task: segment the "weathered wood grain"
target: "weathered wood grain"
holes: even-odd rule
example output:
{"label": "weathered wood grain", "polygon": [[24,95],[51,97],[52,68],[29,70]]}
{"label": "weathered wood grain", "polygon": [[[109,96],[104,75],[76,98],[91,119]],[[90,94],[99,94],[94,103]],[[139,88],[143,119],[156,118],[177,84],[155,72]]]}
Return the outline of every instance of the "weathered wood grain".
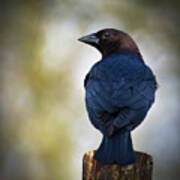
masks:
{"label": "weathered wood grain", "polygon": [[152,178],[153,161],[151,156],[145,153],[141,152],[135,152],[137,159],[135,163],[130,165],[124,166],[120,166],[116,164],[110,165],[104,165],[100,163],[93,159],[93,154],[94,156],[95,151],[86,152],[83,158],[83,180],[151,180]]}

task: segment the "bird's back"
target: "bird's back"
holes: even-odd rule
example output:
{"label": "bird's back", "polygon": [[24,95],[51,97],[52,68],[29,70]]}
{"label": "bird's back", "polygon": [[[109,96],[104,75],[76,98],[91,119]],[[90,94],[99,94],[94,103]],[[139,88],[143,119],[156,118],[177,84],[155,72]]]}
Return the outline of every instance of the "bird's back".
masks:
{"label": "bird's back", "polygon": [[123,104],[124,103],[120,101],[127,95],[128,95],[128,91],[132,90],[134,91],[134,95],[135,97],[135,93],[139,93],[145,96],[145,98],[151,99],[153,102],[154,98],[154,94],[156,89],[156,81],[154,76],[152,72],[148,66],[144,64],[143,60],[139,57],[134,55],[128,54],[114,54],[110,56],[105,58],[98,62],[92,67],[90,71],[86,77],[85,83],[86,91],[93,91],[91,90],[95,88],[92,86],[97,86],[102,90],[103,90],[102,94],[105,96],[110,96],[113,100],[113,97],[117,98],[117,96],[122,96],[119,100],[119,104]]}

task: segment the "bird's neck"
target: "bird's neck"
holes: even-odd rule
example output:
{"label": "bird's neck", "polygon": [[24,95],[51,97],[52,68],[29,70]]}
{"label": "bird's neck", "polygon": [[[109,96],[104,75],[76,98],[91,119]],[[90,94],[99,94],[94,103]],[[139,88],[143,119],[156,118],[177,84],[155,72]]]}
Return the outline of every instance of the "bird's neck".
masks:
{"label": "bird's neck", "polygon": [[140,57],[140,59],[143,59],[141,54],[138,49],[138,52],[137,49],[133,50],[134,49],[128,50],[130,49],[125,49],[121,48],[117,49],[113,49],[109,48],[110,49],[107,49],[103,51],[101,51],[102,57],[103,60],[104,58],[113,54],[130,54]]}

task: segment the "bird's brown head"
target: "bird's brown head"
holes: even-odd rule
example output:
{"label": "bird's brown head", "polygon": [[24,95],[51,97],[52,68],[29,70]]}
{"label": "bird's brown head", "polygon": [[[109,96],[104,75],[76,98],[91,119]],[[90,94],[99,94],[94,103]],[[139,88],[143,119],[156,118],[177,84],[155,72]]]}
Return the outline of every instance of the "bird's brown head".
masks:
{"label": "bird's brown head", "polygon": [[78,39],[80,41],[88,44],[96,48],[101,52],[103,57],[105,57],[111,54],[116,53],[132,53],[140,56],[140,53],[138,48],[136,44],[132,38],[126,33],[122,31],[114,29],[104,29],[97,32],[98,33],[93,33],[86,36],[84,36]]}

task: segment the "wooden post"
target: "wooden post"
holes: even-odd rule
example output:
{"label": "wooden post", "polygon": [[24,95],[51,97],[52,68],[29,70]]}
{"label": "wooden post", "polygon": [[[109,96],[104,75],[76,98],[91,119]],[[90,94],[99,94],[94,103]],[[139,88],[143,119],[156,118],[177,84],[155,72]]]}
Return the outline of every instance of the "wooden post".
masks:
{"label": "wooden post", "polygon": [[137,159],[135,163],[130,165],[124,166],[120,166],[116,164],[110,165],[104,165],[100,163],[93,159],[93,154],[94,156],[95,151],[86,152],[83,158],[83,180],[151,180],[152,178],[152,171],[153,165],[152,156],[142,152],[135,152]]}

